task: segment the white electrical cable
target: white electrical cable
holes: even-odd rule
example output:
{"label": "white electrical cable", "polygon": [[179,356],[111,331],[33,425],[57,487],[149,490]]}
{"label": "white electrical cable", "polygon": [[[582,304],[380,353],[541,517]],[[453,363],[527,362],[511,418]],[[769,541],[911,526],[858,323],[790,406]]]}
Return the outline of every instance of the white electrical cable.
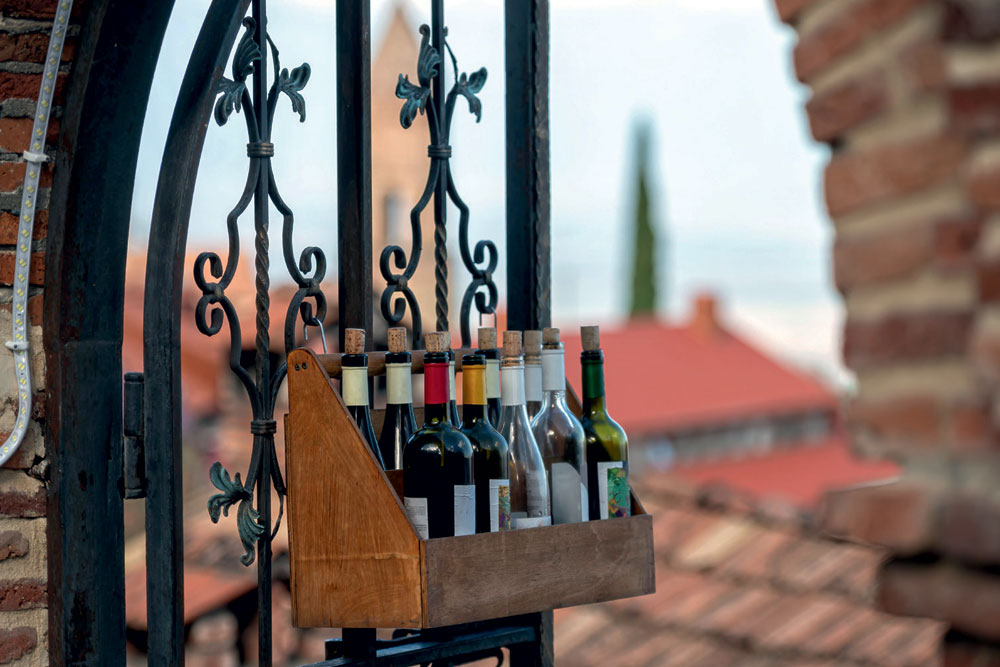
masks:
{"label": "white electrical cable", "polygon": [[21,200],[14,273],[12,312],[12,339],[5,344],[13,352],[16,380],[19,399],[14,429],[0,448],[0,466],[12,457],[23,440],[30,417],[32,392],[30,370],[28,338],[26,322],[33,226],[37,204],[41,165],[50,158],[43,151],[49,122],[56,82],[72,6],[72,0],[59,0],[46,57],[34,119],[29,150],[22,153],[27,166]]}

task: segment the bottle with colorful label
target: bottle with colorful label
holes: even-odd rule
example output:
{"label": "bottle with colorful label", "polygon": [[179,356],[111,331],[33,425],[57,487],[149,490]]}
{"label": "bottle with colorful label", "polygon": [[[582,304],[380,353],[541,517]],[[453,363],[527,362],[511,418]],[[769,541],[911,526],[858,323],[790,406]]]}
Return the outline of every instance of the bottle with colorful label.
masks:
{"label": "bottle with colorful label", "polygon": [[497,332],[495,327],[479,327],[478,332],[478,351],[483,354],[486,360],[486,391],[488,414],[491,424],[499,425],[500,413],[501,385],[500,362],[500,355],[497,346]]}
{"label": "bottle with colorful label", "polygon": [[416,532],[423,539],[474,534],[476,530],[476,493],[472,445],[466,436],[452,424],[450,415],[448,343],[447,334],[442,332],[432,332],[425,337],[426,350],[424,363],[425,423],[407,442],[403,452],[404,505]]}
{"label": "bottle with colorful label", "polygon": [[546,328],[543,335],[544,345],[541,351],[543,401],[541,410],[533,421],[533,433],[541,451],[549,479],[553,524],[559,524],[588,521],[590,511],[589,503],[585,435],[583,428],[566,404],[566,388],[563,346],[558,328]]}
{"label": "bottle with colorful label", "polygon": [[469,439],[472,444],[474,455],[474,472],[476,488],[476,530],[480,533],[511,529],[510,482],[508,468],[508,458],[509,452],[507,442],[488,420],[485,392],[485,358],[479,353],[464,356],[462,360],[463,392],[463,426],[461,430]]}
{"label": "bottle with colorful label", "polygon": [[552,525],[548,482],[543,460],[530,426],[525,405],[524,374],[521,331],[505,331],[503,341],[503,353],[501,369],[501,412],[498,430],[509,445],[509,471],[511,487],[512,528],[517,529]]}
{"label": "bottle with colorful label", "polygon": [[582,425],[586,436],[588,483],[590,498],[590,519],[595,520],[631,516],[631,502],[628,471],[628,441],[624,430],[608,414],[605,395],[604,374],[604,356],[600,346],[599,328],[595,326],[581,327],[583,350],[581,354],[582,378]]}
{"label": "bottle with colorful label", "polygon": [[374,431],[370,414],[367,357],[365,350],[365,331],[361,329],[345,329],[345,351],[341,359],[341,392],[345,406],[357,425],[363,437],[383,470],[385,465]]}
{"label": "bottle with colorful label", "polygon": [[389,350],[386,357],[387,402],[385,412],[385,417],[379,439],[379,448],[387,469],[398,469],[402,467],[402,456],[403,448],[410,437],[417,429],[412,404],[412,396],[411,353],[407,350],[406,329],[402,327],[393,327],[388,330],[388,344]]}

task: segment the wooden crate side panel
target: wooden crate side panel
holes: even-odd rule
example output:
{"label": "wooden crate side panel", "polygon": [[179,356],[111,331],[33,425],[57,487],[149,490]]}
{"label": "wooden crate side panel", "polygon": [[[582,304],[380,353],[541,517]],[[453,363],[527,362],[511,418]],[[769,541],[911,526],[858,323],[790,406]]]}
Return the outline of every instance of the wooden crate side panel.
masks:
{"label": "wooden crate side panel", "polygon": [[648,594],[655,590],[651,516],[644,514],[627,518],[562,525],[553,527],[430,540],[426,542],[426,625],[430,627],[494,618]]}
{"label": "wooden crate side panel", "polygon": [[396,494],[365,443],[334,387],[311,351],[296,350],[288,357],[289,415],[286,421],[286,464],[288,488],[288,514],[294,621],[300,627],[419,627],[422,618],[419,541]]}

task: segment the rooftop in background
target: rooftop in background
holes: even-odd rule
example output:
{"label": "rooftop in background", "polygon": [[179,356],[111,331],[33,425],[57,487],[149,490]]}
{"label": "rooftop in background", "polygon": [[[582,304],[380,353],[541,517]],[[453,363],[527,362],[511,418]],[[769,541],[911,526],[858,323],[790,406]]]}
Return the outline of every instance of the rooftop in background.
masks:
{"label": "rooftop in background", "polygon": [[[631,320],[619,328],[601,328],[601,344],[606,357],[605,382],[612,414],[631,436],[655,436],[670,431],[764,416],[776,416],[810,410],[836,410],[839,404],[833,393],[816,379],[789,367],[768,356],[725,328],[717,317],[715,297],[703,295],[697,299],[693,317],[686,323],[674,326],[655,319]],[[564,335],[568,375],[573,380],[580,377],[579,357],[581,344],[578,331],[566,331]]]}

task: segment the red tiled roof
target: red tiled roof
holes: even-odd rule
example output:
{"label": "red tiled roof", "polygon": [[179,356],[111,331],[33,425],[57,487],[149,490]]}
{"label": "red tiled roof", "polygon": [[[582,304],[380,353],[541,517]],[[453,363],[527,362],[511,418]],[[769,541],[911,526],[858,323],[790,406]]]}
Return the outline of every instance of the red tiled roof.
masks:
{"label": "red tiled roof", "polygon": [[873,610],[871,603],[875,574],[884,554],[876,549],[824,539],[801,520],[762,515],[759,509],[732,497],[721,503],[700,495],[685,484],[660,477],[652,482],[640,483],[638,492],[653,520],[658,589],[653,595],[597,605],[557,610],[555,636],[556,664],[578,667],[689,666],[724,667],[728,665],[857,665],[905,667],[936,663],[944,625],[925,619],[899,618]]}
{"label": "red tiled roof", "polygon": [[[835,396],[818,381],[783,365],[720,326],[710,329],[693,325],[671,326],[654,319],[630,320],[619,328],[601,329],[601,343],[606,359],[604,375],[611,414],[632,435],[652,435],[685,428],[730,422],[746,418],[793,413],[810,410],[834,411],[838,408]],[[567,331],[563,336],[566,352],[567,373],[573,386],[579,388],[581,343],[578,331]]]}
{"label": "red tiled roof", "polygon": [[821,442],[786,445],[763,454],[736,459],[680,464],[670,469],[671,473],[695,484],[721,484],[758,498],[775,498],[802,507],[815,507],[824,493],[832,489],[872,481],[889,479],[899,474],[899,466],[889,461],[863,461],[852,456],[843,438],[836,437]]}

